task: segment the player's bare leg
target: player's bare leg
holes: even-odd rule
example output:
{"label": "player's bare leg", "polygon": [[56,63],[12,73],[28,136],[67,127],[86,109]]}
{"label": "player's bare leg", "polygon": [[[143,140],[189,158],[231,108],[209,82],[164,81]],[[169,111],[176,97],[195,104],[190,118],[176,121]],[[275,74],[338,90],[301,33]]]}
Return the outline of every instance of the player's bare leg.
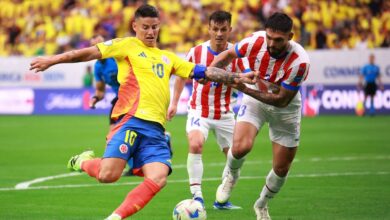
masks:
{"label": "player's bare leg", "polygon": [[[98,174],[97,180],[98,178],[99,182],[106,183],[111,183],[116,181],[120,178],[125,167],[127,162],[123,159],[119,158],[103,158],[101,162],[99,176]],[[85,169],[85,165],[83,168]]]}
{"label": "player's bare leg", "polygon": [[169,167],[161,162],[156,162],[146,164],[142,167],[142,171],[145,177],[143,182],[131,191],[128,194],[125,199],[119,207],[115,210],[113,214],[109,216],[106,220],[120,220],[130,216],[134,214],[143,208],[166,184],[169,171]]}
{"label": "player's bare leg", "polygon": [[190,189],[192,195],[194,199],[200,202],[204,205],[203,195],[202,192],[201,187],[203,175],[203,167],[202,154],[202,150],[205,140],[203,133],[199,130],[193,130],[188,133],[189,151],[187,161],[187,169],[189,177]]}
{"label": "player's bare leg", "polygon": [[71,158],[68,163],[68,168],[73,171],[85,172],[90,176],[96,178],[99,182],[106,183],[111,183],[117,181],[120,177],[123,170],[126,164],[125,160],[118,158],[95,158],[93,151],[87,150],[82,153]]}
{"label": "player's bare leg", "polygon": [[271,219],[268,213],[268,209],[267,202],[272,198],[279,192],[285,181],[291,165],[297,151],[297,147],[285,147],[277,143],[273,142],[273,167],[267,176],[266,183],[263,188],[258,199],[257,200],[254,205],[254,209],[257,216],[257,220],[269,220]]}
{"label": "player's bare leg", "polygon": [[257,128],[250,123],[246,122],[237,122],[235,128],[233,140],[233,147],[229,151],[227,157],[226,169],[228,170],[227,175],[223,179],[222,184],[218,187],[216,195],[216,201],[220,203],[225,203],[229,200],[231,192],[236,183],[238,178],[240,174],[240,169],[244,162],[244,158],[246,154],[250,152],[253,146],[254,140],[257,134]]}

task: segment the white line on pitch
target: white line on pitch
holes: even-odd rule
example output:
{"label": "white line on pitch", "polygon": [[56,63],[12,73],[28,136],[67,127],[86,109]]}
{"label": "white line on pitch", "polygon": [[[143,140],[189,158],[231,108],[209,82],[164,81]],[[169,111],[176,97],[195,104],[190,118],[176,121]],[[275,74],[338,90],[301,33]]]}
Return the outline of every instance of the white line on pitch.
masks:
{"label": "white line on pitch", "polygon": [[76,176],[81,175],[81,173],[77,173],[75,172],[73,173],[69,173],[52,176],[37,178],[33,180],[20,183],[15,186],[15,189],[24,189],[28,188],[31,184],[38,183],[50,180],[62,178],[72,176]]}
{"label": "white line on pitch", "polygon": [[[340,157],[318,158],[311,158],[302,160],[298,159],[295,159],[294,162],[308,161],[310,162],[333,161],[342,161],[365,160],[383,160],[390,159],[390,156],[378,155],[380,156],[365,156],[361,157],[355,156]],[[68,174],[63,174],[52,176],[37,178],[32,180],[19,183],[15,186],[15,189],[25,189],[29,188],[32,184],[44,182],[50,180],[68,177],[73,176],[77,176],[81,174],[79,173],[66,173]],[[260,160],[258,161],[246,161],[245,164],[257,164],[270,163],[273,161],[264,161]],[[220,163],[209,163],[205,164],[205,168],[206,166],[208,167],[223,166],[226,164],[224,163],[218,162]],[[179,164],[177,165],[173,165],[173,169],[180,169],[185,168],[188,166],[185,164]]]}
{"label": "white line on pitch", "polygon": [[[135,182],[116,183],[110,184],[71,184],[67,185],[47,186],[39,186],[24,188],[18,188],[20,189],[12,188],[0,188],[0,191],[4,191],[27,190],[51,189],[66,188],[73,188],[90,187],[113,186],[136,185],[137,185],[142,181],[137,181]],[[331,173],[327,173],[317,174],[319,173],[311,174],[295,174],[289,175],[289,178],[313,178],[328,177],[351,176],[356,176],[379,175],[389,175],[390,172],[386,171],[379,171],[373,172],[366,171],[362,172],[353,172]],[[266,176],[241,176],[240,179],[245,180],[258,179],[262,179]],[[168,183],[184,183],[188,182],[188,179],[183,179],[179,180],[168,180]],[[203,181],[221,181],[221,177],[214,177],[212,178],[203,178],[202,182]]]}

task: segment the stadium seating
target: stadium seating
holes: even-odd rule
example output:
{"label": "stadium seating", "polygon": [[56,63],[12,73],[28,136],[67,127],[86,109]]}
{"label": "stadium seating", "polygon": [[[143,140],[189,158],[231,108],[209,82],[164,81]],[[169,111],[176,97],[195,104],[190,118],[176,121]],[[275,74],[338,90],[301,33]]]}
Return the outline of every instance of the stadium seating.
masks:
{"label": "stadium seating", "polygon": [[[207,39],[207,18],[212,11],[220,9],[230,11],[233,15],[233,32],[231,41],[235,42],[253,32],[262,28],[266,18],[276,11],[282,11],[290,15],[294,21],[294,39],[304,45],[306,49],[365,49],[381,47],[389,47],[390,19],[390,1],[381,1],[359,0],[354,1],[274,0],[251,0],[245,1],[223,0],[149,0],[148,3],[157,6],[160,10],[163,23],[160,34],[159,43],[162,48],[169,49],[178,52],[187,52],[192,46]],[[145,1],[139,0],[69,0],[47,1],[19,0],[0,0],[0,56],[20,55],[27,56],[56,54],[67,50],[89,46],[89,40],[96,32],[108,38],[131,36],[130,25],[135,9]]]}

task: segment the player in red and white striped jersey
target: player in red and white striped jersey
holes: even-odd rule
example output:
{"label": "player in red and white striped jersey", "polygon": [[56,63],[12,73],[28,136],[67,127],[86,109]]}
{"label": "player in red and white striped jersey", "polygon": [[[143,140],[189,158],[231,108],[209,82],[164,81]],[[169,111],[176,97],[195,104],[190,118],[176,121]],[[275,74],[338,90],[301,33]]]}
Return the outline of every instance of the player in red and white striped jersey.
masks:
{"label": "player in red and white striped jersey", "polygon": [[227,165],[228,173],[217,190],[216,200],[220,202],[228,201],[231,191],[239,176],[240,169],[244,161],[245,155],[251,151],[255,138],[263,125],[268,122],[270,130],[269,134],[273,148],[273,167],[266,178],[266,182],[254,207],[258,220],[270,219],[267,202],[282,188],[299,144],[301,113],[301,96],[299,92],[300,86],[307,76],[310,64],[309,58],[302,46],[291,40],[293,36],[292,29],[292,20],[284,13],[274,13],[267,21],[265,25],[265,31],[259,31],[242,40],[232,48],[216,57],[211,65],[222,68],[238,57],[247,57],[251,68],[259,71],[260,82],[255,86],[248,86],[244,84],[233,85],[245,94],[238,115],[233,140],[233,145],[228,154]]}
{"label": "player in red and white striped jersey", "polygon": [[[192,95],[188,104],[188,110],[189,108],[186,130],[188,136],[189,148],[189,152],[187,162],[187,168],[189,176],[190,190],[194,199],[203,202],[203,196],[201,188],[203,172],[202,151],[204,143],[208,136],[209,130],[214,130],[218,144],[221,150],[226,156],[228,149],[232,146],[233,132],[235,121],[232,109],[232,105],[236,100],[236,91],[232,88],[223,84],[211,82],[207,82],[203,84],[193,80],[193,86]],[[210,40],[203,43],[192,48],[187,55],[187,60],[197,64],[210,65],[213,60],[219,53],[232,47],[233,45],[227,41],[231,31],[231,14],[224,11],[216,11],[209,17],[209,28]],[[181,78],[176,78],[173,97],[171,105],[168,111],[168,118],[173,117],[176,112],[178,102],[186,80]],[[248,60],[236,59],[225,68],[233,72],[243,72],[245,64],[249,67]],[[224,204],[214,204],[215,208],[222,209],[233,209],[237,207],[226,201]]]}

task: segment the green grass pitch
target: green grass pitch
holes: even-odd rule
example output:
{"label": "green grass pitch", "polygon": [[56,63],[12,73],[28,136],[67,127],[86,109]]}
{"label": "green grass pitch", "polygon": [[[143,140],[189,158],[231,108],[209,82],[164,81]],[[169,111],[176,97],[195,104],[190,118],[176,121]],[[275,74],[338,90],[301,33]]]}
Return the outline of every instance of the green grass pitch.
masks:
{"label": "green grass pitch", "polygon": [[[85,174],[69,176],[66,166],[69,157],[88,148],[93,148],[98,156],[103,154],[105,143],[105,138],[108,128],[108,119],[104,116],[0,116],[0,219],[15,220],[61,220],[91,220],[104,219],[119,205],[125,196],[142,179],[138,177],[124,177],[116,184],[100,184]],[[306,220],[363,219],[390,219],[390,116],[365,117],[343,116],[322,116],[315,118],[303,118],[301,129],[301,145],[285,186],[277,196],[270,203],[270,213],[273,220]],[[242,177],[233,192],[231,202],[244,208],[242,210],[222,211],[213,210],[212,206],[224,163],[224,157],[216,145],[214,135],[210,132],[204,151],[203,158],[205,170],[204,174],[203,191],[205,198],[208,220],[219,220],[232,219],[248,220],[256,219],[252,207],[265,181],[264,177],[271,167],[271,145],[268,139],[268,128],[264,127],[257,139],[253,150],[248,156],[241,173]],[[185,116],[179,116],[167,124],[167,128],[172,134],[174,172],[168,179],[168,185],[140,212],[130,218],[136,220],[170,220],[175,203],[190,197],[186,167],[187,149],[187,142],[185,134]],[[15,185],[32,180],[26,189],[16,190]],[[51,179],[38,179],[46,177],[58,177]]]}

